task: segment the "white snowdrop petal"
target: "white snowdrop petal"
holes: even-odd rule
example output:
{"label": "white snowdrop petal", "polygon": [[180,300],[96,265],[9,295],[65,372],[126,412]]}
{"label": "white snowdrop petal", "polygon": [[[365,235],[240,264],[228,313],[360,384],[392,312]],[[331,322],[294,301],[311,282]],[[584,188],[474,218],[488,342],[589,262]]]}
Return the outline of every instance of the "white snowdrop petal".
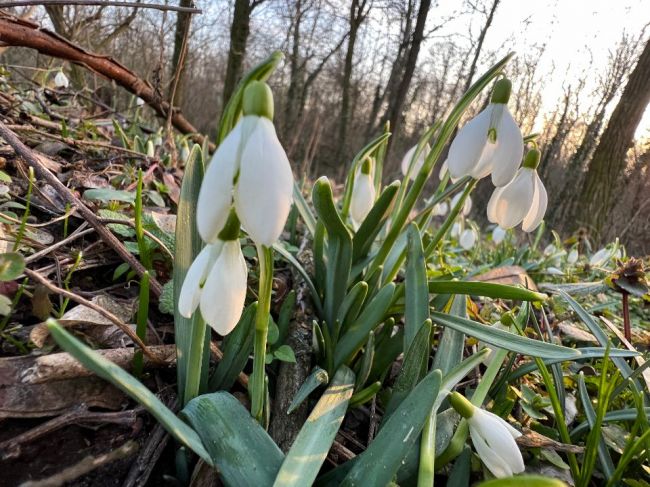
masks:
{"label": "white snowdrop petal", "polygon": [[525,468],[520,450],[516,443],[515,438],[522,435],[508,424],[508,423],[498,416],[488,411],[477,408],[470,420],[476,431],[504,462],[508,464],[508,468],[514,473],[522,472]]}
{"label": "white snowdrop petal", "polygon": [[457,238],[460,236],[461,230],[461,224],[457,222],[455,222],[452,226],[450,233],[450,234],[453,238]]}
{"label": "white snowdrop petal", "polygon": [[548,198],[546,190],[536,171],[534,171],[534,188],[535,186],[533,203],[523,221],[522,228],[524,231],[529,232],[537,228],[544,218],[546,211],[548,202]]}
{"label": "white snowdrop petal", "polygon": [[[472,204],[471,196],[467,196],[465,200],[461,211],[464,216],[467,216],[471,212]],[[452,199],[450,205],[453,209],[458,203],[462,197],[463,193],[457,193]]]}
{"label": "white snowdrop petal", "polygon": [[201,284],[204,280],[209,268],[211,248],[211,245],[207,245],[201,251],[194,260],[187,272],[180,291],[178,302],[178,308],[180,315],[186,318],[190,318],[198,306],[201,294]]}
{"label": "white snowdrop petal", "polygon": [[497,223],[497,213],[496,215],[497,204],[500,198],[504,188],[495,188],[491,196],[487,206],[487,214],[488,220],[492,223]]}
{"label": "white snowdrop petal", "polygon": [[470,424],[469,428],[472,442],[481,460],[494,476],[498,478],[502,478],[509,477],[513,475],[508,463],[504,461],[496,452],[485,440],[481,435],[477,433],[475,428]]}
{"label": "white snowdrop petal", "polygon": [[504,187],[495,203],[494,213],[497,222],[502,228],[507,229],[512,228],[521,222],[526,215],[531,205],[534,194],[534,170],[523,168],[517,174],[510,184]]}
{"label": "white snowdrop petal", "polygon": [[236,210],[242,224],[253,241],[266,246],[270,246],[277,241],[284,227],[292,204],[293,176],[288,158],[278,139],[272,121],[260,116],[255,129],[248,139],[242,152],[239,177],[234,197]]}
{"label": "white snowdrop petal", "polygon": [[469,228],[464,230],[460,236],[459,242],[461,246],[464,250],[469,250],[474,247],[477,239],[477,235],[473,228]]}
{"label": "white snowdrop petal", "polygon": [[202,182],[197,204],[197,225],[200,236],[206,242],[211,243],[215,242],[227,219],[232,203],[233,181],[238,167],[239,153],[242,140],[242,122],[240,122],[224,139],[215,152],[207,169]]}
{"label": "white snowdrop petal", "polygon": [[495,150],[492,156],[494,160],[492,174],[492,181],[494,185],[498,187],[506,185],[513,179],[522,160],[524,148],[523,139],[520,129],[507,108],[505,106],[497,130],[497,141]]}
{"label": "white snowdrop petal", "polygon": [[231,332],[238,322],[242,313],[246,295],[248,270],[238,240],[225,242],[221,253],[210,271],[201,294],[200,307],[203,318],[219,335],[226,335]]}
{"label": "white snowdrop petal", "polygon": [[[427,143],[415,161],[414,160],[412,171],[411,169],[410,179],[414,180],[417,175],[424,164],[425,160],[428,155],[430,151],[430,147]],[[417,149],[417,144],[410,148],[404,156],[401,162],[401,170],[403,175],[406,176],[413,157]]]}
{"label": "white snowdrop petal", "polygon": [[66,75],[61,71],[60,71],[55,75],[54,82],[56,87],[63,88],[68,88],[69,84],[69,81]]}
{"label": "white snowdrop petal", "polygon": [[480,158],[487,140],[492,107],[491,105],[484,110],[460,129],[457,135],[451,144],[447,161],[447,165],[451,178],[461,178],[470,174]]}
{"label": "white snowdrop petal", "polygon": [[370,174],[359,173],[355,180],[350,205],[350,214],[353,220],[360,225],[372,208],[375,200],[375,188]]}
{"label": "white snowdrop petal", "polygon": [[575,264],[577,261],[579,257],[579,254],[577,249],[572,249],[569,253],[567,258],[567,262],[570,264]]}
{"label": "white snowdrop petal", "polygon": [[493,229],[492,234],[492,239],[494,243],[498,244],[502,242],[505,238],[507,231],[502,228],[498,226],[497,226]]}

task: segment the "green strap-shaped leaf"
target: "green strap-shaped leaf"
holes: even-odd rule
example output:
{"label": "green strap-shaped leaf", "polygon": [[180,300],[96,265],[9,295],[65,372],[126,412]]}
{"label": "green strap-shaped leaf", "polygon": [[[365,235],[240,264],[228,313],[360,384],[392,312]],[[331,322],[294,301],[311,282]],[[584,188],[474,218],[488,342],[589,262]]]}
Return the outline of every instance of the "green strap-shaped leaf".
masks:
{"label": "green strap-shaped leaf", "polygon": [[[375,351],[371,370],[365,382],[372,382],[381,380],[387,373],[392,364],[403,350],[403,328],[399,328],[393,337],[389,335],[382,340],[376,340]],[[391,318],[383,325],[390,334],[394,326],[394,322]]]}
{"label": "green strap-shaped leaf", "polygon": [[566,483],[558,479],[536,475],[519,475],[511,477],[489,480],[478,485],[478,487],[567,487]]}
{"label": "green strap-shaped leaf", "polygon": [[428,374],[412,391],[404,400],[388,420],[365,452],[361,454],[341,484],[343,486],[384,486],[390,483],[408,452],[417,441],[425,421],[429,415],[438,393],[441,381],[441,371],[435,370]]}
{"label": "green strap-shaped leaf", "polygon": [[295,395],[290,405],[287,410],[287,414],[289,414],[295,410],[314,390],[323,385],[326,385],[329,381],[329,376],[326,370],[319,367],[316,367],[303,383]]}
{"label": "green strap-shaped leaf", "polygon": [[429,318],[429,291],[427,286],[426,269],[426,263],[424,258],[422,242],[419,229],[415,223],[411,223],[407,229],[407,247],[408,251],[406,271],[405,290],[405,310],[404,317],[405,321],[404,350],[409,350],[411,344],[423,323]]}
{"label": "green strap-shaped leaf", "polygon": [[[461,362],[465,343],[465,336],[463,332],[454,329],[450,327],[446,327],[443,332],[437,348],[433,363],[433,368],[441,370],[445,375]],[[467,316],[467,301],[465,295],[455,295],[451,300],[451,305],[449,311],[450,315],[465,319]]]}
{"label": "green strap-shaped leaf", "polygon": [[301,190],[298,186],[297,181],[294,181],[293,194],[294,203],[307,228],[308,231],[312,237],[315,235],[316,223],[316,219],[304,198]]}
{"label": "green strap-shaped leaf", "polygon": [[430,341],[431,328],[432,328],[431,322],[428,318],[419,328],[419,331],[412,341],[404,357],[403,363],[394,385],[392,394],[385,411],[383,419],[384,422],[388,420],[392,414],[417,384],[422,376],[422,371],[426,370],[431,346]]}
{"label": "green strap-shaped leaf", "polygon": [[319,294],[305,269],[295,257],[280,243],[276,242],[273,246],[273,249],[279,253],[288,263],[292,265],[301,276],[309,289],[312,298],[312,302],[319,316],[323,312]]}
{"label": "green strap-shaped leaf", "polygon": [[200,396],[190,401],[180,414],[196,429],[219,472],[221,478],[226,486],[237,487],[256,487],[272,485],[284,459],[284,455],[268,434],[236,398],[226,392],[217,392]]}
{"label": "green strap-shaped leaf", "polygon": [[350,290],[341,304],[338,310],[337,319],[341,324],[342,330],[346,330],[347,326],[357,318],[368,293],[368,284],[364,281],[358,281]]}
{"label": "green strap-shaped leaf", "polygon": [[327,324],[332,328],[336,317],[336,311],[346,294],[348,280],[351,268],[352,254],[352,242],[349,232],[343,222],[335,206],[331,187],[329,181],[326,177],[322,177],[313,185],[312,200],[320,221],[324,224],[327,232],[327,267],[326,271],[324,313]]}
{"label": "green strap-shaped leaf", "polygon": [[[198,145],[194,145],[186,162],[179,200],[176,222],[173,278],[174,300],[174,327],[177,362],[178,392],[181,398],[185,398],[185,385],[188,380],[188,374],[194,376],[198,373],[203,383],[207,378],[207,360],[209,356],[209,348],[205,348],[206,325],[202,320],[198,311],[190,318],[181,317],[177,305],[182,285],[189,267],[201,250],[203,244],[198,232],[196,221],[196,212],[198,196],[204,173],[202,152]],[[194,381],[193,389],[187,398],[193,397],[200,392],[196,387],[196,381]]]}
{"label": "green strap-shaped leaf", "polygon": [[400,186],[400,181],[395,181],[384,189],[370,211],[353,237],[353,262],[355,263],[366,258],[376,237],[386,221],[390,213],[395,197]]}
{"label": "green strap-shaped leaf", "polygon": [[[604,415],[603,422],[633,421],[637,419],[639,412],[636,408],[630,408],[628,409],[623,409],[609,412]],[[571,431],[570,435],[572,439],[577,439],[582,434],[589,429],[589,421],[584,421]],[[644,411],[649,420],[650,418],[650,407],[644,407]]]}
{"label": "green strap-shaped leaf", "polygon": [[257,302],[253,302],[244,311],[238,323],[232,332],[225,337],[222,344],[223,357],[219,362],[214,374],[210,379],[209,386],[209,391],[225,390],[229,390],[235,382],[240,372],[244,369],[253,348],[253,342],[255,331],[254,325],[257,308]]}
{"label": "green strap-shaped leaf", "polygon": [[354,389],[355,375],[348,367],[342,366],[335,375],[330,385],[321,397],[297,436],[282,465],[273,485],[277,487],[302,486],[310,486],[315,479],[329,451],[341,424]]}
{"label": "green strap-shaped leaf", "polygon": [[479,340],[497,347],[527,355],[544,358],[554,358],[566,360],[573,360],[581,355],[579,350],[573,349],[520,336],[509,332],[484,325],[474,321],[434,311],[431,311],[431,317],[432,321],[442,326],[449,327],[475,337]]}
{"label": "green strap-shaped leaf", "polygon": [[283,53],[279,51],[275,51],[267,58],[244,75],[225,107],[219,125],[217,137],[217,143],[219,145],[236,124],[242,112],[243,97],[244,91],[249,82],[255,80],[262,81],[266,81],[274,70],[277,65],[284,57]]}
{"label": "green strap-shaped leaf", "polygon": [[483,296],[494,298],[508,299],[526,301],[543,301],[549,298],[547,295],[526,289],[513,286],[499,284],[470,281],[429,281],[428,288],[430,293],[439,294],[457,294]]}
{"label": "green strap-shaped leaf", "polygon": [[366,307],[354,324],[351,325],[336,345],[334,360],[334,368],[336,369],[354,355],[362,346],[365,342],[369,333],[382,322],[389,307],[391,302],[395,287],[393,283],[389,283],[380,290]]}
{"label": "green strap-shaped leaf", "polygon": [[175,439],[192,450],[210,465],[215,465],[212,458],[204,447],[200,437],[193,429],[180,419],[168,408],[150,391],[134,377],[118,366],[91,349],[69,333],[54,320],[50,319],[47,323],[50,333],[60,347],[74,357],[86,368],[105,380],[111,383],[142,405]]}

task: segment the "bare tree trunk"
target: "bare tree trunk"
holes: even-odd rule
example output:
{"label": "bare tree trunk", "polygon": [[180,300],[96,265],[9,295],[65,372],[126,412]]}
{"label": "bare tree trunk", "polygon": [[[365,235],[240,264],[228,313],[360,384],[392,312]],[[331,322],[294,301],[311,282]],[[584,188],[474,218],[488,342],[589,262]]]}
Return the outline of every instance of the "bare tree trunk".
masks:
{"label": "bare tree trunk", "polygon": [[627,152],[633,143],[634,134],[650,100],[650,85],[647,81],[650,77],[650,41],[648,41],[634,69],[631,74],[621,97],[609,120],[605,130],[590,162],[584,182],[581,189],[576,216],[572,221],[585,226],[592,231],[596,239],[602,240],[607,237],[604,227],[607,217],[614,205],[616,184],[625,169],[627,162]]}
{"label": "bare tree trunk", "polygon": [[368,0],[354,0],[351,2],[349,22],[349,33],[347,49],[344,66],[344,71],[341,86],[342,90],[341,109],[339,122],[338,145],[339,143],[337,158],[340,160],[345,153],[347,133],[350,116],[350,96],[352,69],[354,52],[358,31],[368,12],[364,10]]}
{"label": "bare tree trunk", "polygon": [[[431,0],[421,0],[411,43],[407,55],[403,74],[395,92],[391,94],[389,107],[385,117],[390,123],[391,132],[394,134],[399,134],[399,127],[402,117],[402,108],[411,83],[417,60],[421,44],[424,37],[424,30],[431,3]],[[388,140],[390,147],[390,142],[393,138]]]}
{"label": "bare tree trunk", "polygon": [[[178,70],[178,80],[176,85],[173,103],[177,106],[181,106],[182,102],[183,86],[185,78],[185,73],[184,66],[178,66],[181,59],[181,54],[183,47],[183,43],[190,29],[192,14],[187,12],[178,12],[174,37],[174,47],[171,66],[170,79],[172,79]],[[193,0],[180,0],[180,7],[193,7]],[[171,91],[174,90],[173,82],[170,86],[170,99],[172,95]]]}
{"label": "bare tree trunk", "polygon": [[247,43],[250,32],[250,18],[254,8],[261,4],[265,0],[235,0],[234,5],[234,10],[230,33],[230,45],[228,57],[226,73],[222,97],[224,107],[232,95],[237,84],[242,75],[243,69],[243,62],[245,58]]}

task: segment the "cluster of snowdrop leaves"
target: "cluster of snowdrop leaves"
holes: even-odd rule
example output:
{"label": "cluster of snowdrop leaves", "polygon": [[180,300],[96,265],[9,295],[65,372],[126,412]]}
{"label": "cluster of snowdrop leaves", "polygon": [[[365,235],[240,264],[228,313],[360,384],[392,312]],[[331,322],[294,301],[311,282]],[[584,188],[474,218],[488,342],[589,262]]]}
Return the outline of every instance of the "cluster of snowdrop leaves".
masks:
{"label": "cluster of snowdrop leaves", "polygon": [[[383,172],[389,134],[388,128],[359,151],[350,164],[342,198],[336,198],[329,179],[321,176],[305,194],[294,185],[286,156],[273,128],[267,80],[280,58],[276,55],[247,74],[223,114],[218,137],[219,146],[205,174],[198,146],[190,149],[177,217],[174,291],[177,304],[175,323],[180,393],[185,406],[177,417],[135,378],[103,359],[52,321],[49,328],[58,343],[86,366],[142,403],[175,439],[216,469],[224,485],[278,486],[319,485],[432,485],[435,474],[505,478],[522,473],[534,452],[521,448],[522,428],[543,402],[547,432],[556,426],[562,443],[572,443],[564,418],[565,391],[562,364],[611,359],[635,385],[639,375],[624,361],[637,353],[612,347],[598,323],[564,291],[557,291],[598,339],[598,347],[569,347],[559,344],[552,332],[537,319],[548,296],[524,287],[471,280],[493,262],[472,263],[493,252],[511,252],[504,258],[533,264],[557,258],[537,251],[543,227],[524,251],[515,250],[512,228],[520,223],[527,232],[539,226],[545,210],[545,192],[535,171],[540,152],[534,143],[524,156],[525,142],[507,107],[511,82],[499,78],[511,56],[506,56],[475,82],[443,121],[429,128],[402,161],[403,179],[384,185]],[[289,452],[283,453],[266,431],[270,413],[267,400],[277,392],[274,374],[266,374],[266,363],[273,357],[287,356],[282,344],[295,303],[288,297],[277,319],[270,314],[274,252],[295,268],[309,293],[314,370],[293,399],[292,410],[304,401],[312,410]],[[379,433],[351,460],[332,468],[322,468],[347,412],[373,401],[378,408]],[[497,188],[487,212],[498,225],[488,244],[469,217],[476,180],[490,175]],[[291,207],[298,213],[311,261],[307,267],[282,242],[282,233]],[[258,302],[248,299],[248,264],[240,248],[242,238],[249,238],[257,245]],[[540,402],[532,392],[524,397],[529,413],[521,413],[512,392],[525,390],[520,383],[540,373],[548,397]],[[249,380],[250,412],[229,392],[253,351],[253,372]],[[574,453],[565,456],[574,479],[588,479],[595,465],[596,442],[584,455],[585,467],[580,467]],[[489,106],[452,136],[471,104],[490,85],[493,90]],[[223,360],[211,371],[208,362],[210,330],[206,323],[222,335]],[[446,172],[433,194],[423,193],[447,144],[451,143]],[[603,421],[604,411],[599,410],[595,421],[585,405],[589,425]],[[472,450],[485,468],[472,470]],[[448,265],[448,255],[465,261],[460,265]],[[603,469],[614,480],[617,473]]]}

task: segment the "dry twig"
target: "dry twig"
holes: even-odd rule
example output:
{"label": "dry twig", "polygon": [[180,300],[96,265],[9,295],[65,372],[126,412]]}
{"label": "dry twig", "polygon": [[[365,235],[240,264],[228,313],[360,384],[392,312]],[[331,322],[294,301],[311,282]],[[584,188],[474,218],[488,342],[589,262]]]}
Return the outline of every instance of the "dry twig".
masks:
{"label": "dry twig", "polygon": [[11,7],[31,6],[44,5],[68,5],[91,6],[114,7],[126,7],[152,9],[164,11],[169,11],[184,12],[194,14],[201,14],[203,10],[196,8],[157,4],[146,4],[138,2],[120,1],[94,0],[16,0],[3,2],[0,7],[4,8]]}

